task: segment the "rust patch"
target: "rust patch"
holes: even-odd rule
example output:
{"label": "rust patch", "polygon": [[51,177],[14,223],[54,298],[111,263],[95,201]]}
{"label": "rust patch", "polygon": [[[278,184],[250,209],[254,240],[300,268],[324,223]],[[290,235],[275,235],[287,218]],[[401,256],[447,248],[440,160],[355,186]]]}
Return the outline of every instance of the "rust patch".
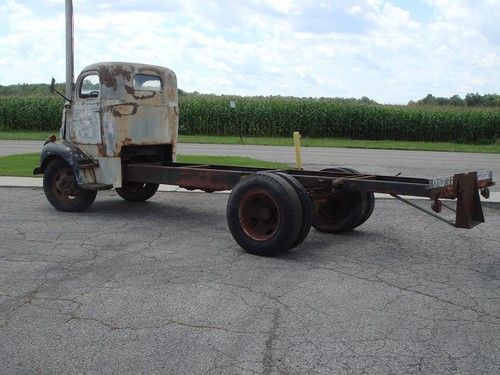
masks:
{"label": "rust patch", "polygon": [[99,67],[99,74],[101,81],[101,83],[105,85],[107,87],[112,87],[114,92],[115,91],[117,90],[117,81],[112,71],[109,70],[108,66],[103,66]]}
{"label": "rust patch", "polygon": [[134,95],[134,98],[139,100],[144,99],[148,99],[153,98],[156,94],[156,92],[153,92],[149,95],[138,96]]}
{"label": "rust patch", "polygon": [[175,87],[169,87],[168,90],[168,96],[173,98],[177,96],[177,88]]}
{"label": "rust patch", "polygon": [[134,96],[135,94],[135,92],[133,87],[128,85],[124,85],[124,88],[127,93]]}
{"label": "rust patch", "polygon": [[105,148],[103,144],[97,144],[97,151],[99,156],[106,156],[106,153]]}
{"label": "rust patch", "polygon": [[130,145],[132,143],[132,139],[128,137],[124,138],[121,142],[123,146]]}
{"label": "rust patch", "polygon": [[156,92],[152,92],[150,93],[152,94],[139,96],[135,94],[135,90],[132,86],[126,85],[124,85],[124,86],[126,92],[134,97],[134,99],[142,100],[143,99],[148,99],[154,97],[156,94]]}
{"label": "rust patch", "polygon": [[112,68],[108,65],[104,65],[99,67],[99,75],[102,83],[107,87],[112,87],[115,92],[117,89],[117,82],[116,75],[122,75],[127,80],[131,80],[131,74],[133,71],[133,67],[122,65],[117,65]]}
{"label": "rust patch", "polygon": [[111,111],[112,115],[116,117],[131,116],[136,114],[138,106],[137,103],[123,103],[125,104],[116,105],[107,107],[107,110]]}
{"label": "rust patch", "polygon": [[113,74],[116,75],[120,75],[124,76],[126,80],[130,81],[131,79],[131,74],[133,71],[133,67],[123,65],[116,65],[113,70]]}

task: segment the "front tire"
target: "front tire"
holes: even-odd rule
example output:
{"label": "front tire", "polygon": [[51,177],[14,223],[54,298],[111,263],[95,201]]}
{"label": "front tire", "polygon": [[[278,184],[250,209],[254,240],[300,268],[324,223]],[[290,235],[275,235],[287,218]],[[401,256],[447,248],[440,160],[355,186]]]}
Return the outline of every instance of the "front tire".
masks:
{"label": "front tire", "polygon": [[97,194],[96,190],[83,189],[77,185],[76,178],[70,165],[63,160],[58,158],[52,161],[47,167],[44,174],[43,183],[44,191],[47,198],[53,207],[60,211],[67,212],[81,212],[86,210],[94,201]]}
{"label": "front tire", "polygon": [[124,182],[121,188],[116,188],[116,191],[124,200],[136,202],[143,202],[151,198],[157,191],[159,187],[159,184],[150,183],[128,182]]}

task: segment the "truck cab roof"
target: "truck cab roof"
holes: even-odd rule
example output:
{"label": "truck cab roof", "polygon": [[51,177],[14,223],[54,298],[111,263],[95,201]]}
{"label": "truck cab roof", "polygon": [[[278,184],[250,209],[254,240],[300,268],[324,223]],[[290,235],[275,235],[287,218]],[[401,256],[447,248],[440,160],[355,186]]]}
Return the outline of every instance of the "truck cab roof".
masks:
{"label": "truck cab roof", "polygon": [[104,99],[122,99],[127,96],[133,96],[134,99],[145,99],[156,96],[158,94],[166,94],[170,97],[176,97],[176,93],[170,92],[177,89],[176,77],[174,72],[168,68],[152,65],[127,62],[99,62],[87,66],[83,69],[78,78],[76,84],[76,88],[80,87],[85,78],[96,73],[99,77],[101,88],[101,97]]}

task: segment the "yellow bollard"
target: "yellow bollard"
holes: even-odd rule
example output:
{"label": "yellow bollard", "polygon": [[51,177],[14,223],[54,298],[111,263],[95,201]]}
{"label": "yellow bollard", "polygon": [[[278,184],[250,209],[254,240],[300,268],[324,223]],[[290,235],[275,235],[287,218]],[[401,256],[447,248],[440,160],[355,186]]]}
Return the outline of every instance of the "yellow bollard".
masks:
{"label": "yellow bollard", "polygon": [[298,169],[302,169],[301,152],[300,140],[301,136],[299,132],[294,132],[293,135],[294,144],[296,161],[296,168]]}

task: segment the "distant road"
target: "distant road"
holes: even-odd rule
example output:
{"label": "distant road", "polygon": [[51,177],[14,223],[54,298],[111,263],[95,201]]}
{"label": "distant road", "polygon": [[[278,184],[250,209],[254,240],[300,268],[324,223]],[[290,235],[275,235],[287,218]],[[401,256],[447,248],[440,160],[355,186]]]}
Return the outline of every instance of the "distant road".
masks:
{"label": "distant road", "polygon": [[18,154],[28,153],[39,152],[42,146],[43,142],[39,141],[12,141],[0,140],[0,156],[4,156]]}
{"label": "distant road", "polygon": [[[305,168],[320,169],[335,165],[342,165],[349,166],[363,172],[392,175],[402,172],[402,176],[423,177],[438,177],[466,171],[479,170],[492,170],[496,179],[500,178],[500,154],[459,153],[451,152],[404,151],[390,150],[358,149],[313,147],[302,147],[302,157]],[[178,150],[179,154],[195,154],[218,155],[248,156],[253,158],[294,164],[294,153],[292,147],[280,146],[232,145],[193,144],[178,144]],[[33,152],[38,152],[41,147],[41,142],[33,141],[0,141],[0,156]],[[493,187],[491,191],[500,191],[498,185]]]}

